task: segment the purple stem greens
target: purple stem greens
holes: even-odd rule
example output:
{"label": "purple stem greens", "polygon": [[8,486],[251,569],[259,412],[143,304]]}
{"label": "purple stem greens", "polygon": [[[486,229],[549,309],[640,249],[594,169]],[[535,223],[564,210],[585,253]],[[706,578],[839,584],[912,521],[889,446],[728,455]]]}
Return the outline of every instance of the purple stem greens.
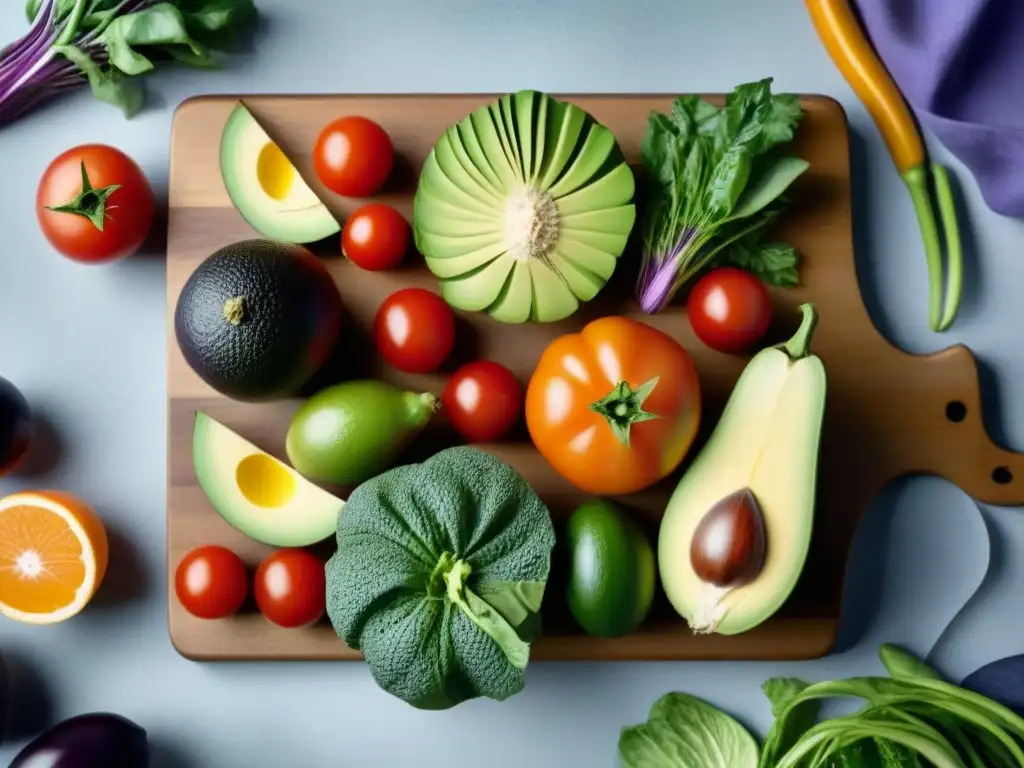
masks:
{"label": "purple stem greens", "polygon": [[797,253],[786,243],[764,243],[764,234],[786,205],[785,192],[809,165],[802,159],[780,155],[775,148],[791,140],[802,113],[795,95],[770,93],[771,78],[738,86],[721,109],[693,95],[677,98],[669,114],[651,113],[642,147],[645,175],[642,260],[636,291],[641,308],[651,315],[664,309],[683,286],[709,267],[728,262],[750,271],[772,285],[798,284]]}
{"label": "purple stem greens", "polygon": [[70,90],[88,84],[96,98],[121,108],[128,117],[142,108],[143,92],[139,76],[153,70],[158,62],[176,61],[197,67],[216,66],[218,53],[227,50],[257,17],[253,0],[29,0],[25,11],[32,24],[24,36],[0,49],[0,126],[11,123],[42,104]]}

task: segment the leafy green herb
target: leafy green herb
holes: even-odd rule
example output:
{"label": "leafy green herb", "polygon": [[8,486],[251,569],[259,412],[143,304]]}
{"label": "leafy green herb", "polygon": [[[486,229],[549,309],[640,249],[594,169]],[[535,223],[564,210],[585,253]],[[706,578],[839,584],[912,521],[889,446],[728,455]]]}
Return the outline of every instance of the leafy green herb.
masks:
{"label": "leafy green herb", "polygon": [[[880,656],[891,677],[863,677],[805,685],[787,679],[767,681],[763,689],[771,702],[776,719],[764,743],[760,757],[759,768],[991,768],[1024,767],[1024,719],[999,703],[943,680],[938,672],[906,651],[888,643],[880,648]],[[808,726],[806,705],[828,698],[862,698],[864,707],[852,714]]]}
{"label": "leafy green herb", "polygon": [[[680,693],[669,693],[654,704],[648,722],[622,730],[619,742],[620,759],[624,768],[839,768],[1021,768],[1024,764],[1024,719],[1002,704],[944,680],[939,672],[897,645],[883,644],[878,653],[890,677],[858,677],[810,684],[795,678],[771,678],[761,686],[776,718],[759,751],[749,733],[730,716],[702,701]],[[851,714],[819,721],[820,705],[825,699],[862,699],[864,706]]]}
{"label": "leafy green herb", "polygon": [[9,123],[58,94],[88,83],[97,99],[120,107],[128,117],[141,110],[145,98],[139,76],[149,73],[161,62],[176,62],[203,69],[219,65],[222,54],[234,46],[252,27],[257,15],[254,0],[29,0],[25,12],[33,26],[23,37],[0,50],[0,124]]}
{"label": "leafy green herb", "polygon": [[752,735],[735,719],[703,701],[683,693],[667,693],[655,702],[645,723],[626,728],[621,732],[618,745],[620,761],[624,768],[756,768],[758,761],[758,746]]}
{"label": "leafy green herb", "polygon": [[721,109],[696,96],[678,97],[669,114],[651,113],[641,149],[647,178],[642,191],[644,206],[642,217],[643,251],[637,294],[642,308],[649,313],[661,312],[683,285],[705,269],[717,263],[731,263],[749,270],[771,284],[791,285],[799,282],[796,251],[789,245],[763,241],[765,231],[786,206],[785,192],[808,167],[806,160],[779,154],[779,146],[791,141],[803,112],[795,94],[771,94],[771,78],[738,86]]}

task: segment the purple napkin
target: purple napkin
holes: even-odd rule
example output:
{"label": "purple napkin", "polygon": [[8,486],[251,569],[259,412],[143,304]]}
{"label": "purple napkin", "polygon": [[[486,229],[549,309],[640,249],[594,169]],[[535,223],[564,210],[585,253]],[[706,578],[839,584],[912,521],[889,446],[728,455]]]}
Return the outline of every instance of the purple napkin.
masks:
{"label": "purple napkin", "polygon": [[1024,218],[1024,0],[854,0],[872,43],[921,122],[974,174],[986,204],[998,214]]}

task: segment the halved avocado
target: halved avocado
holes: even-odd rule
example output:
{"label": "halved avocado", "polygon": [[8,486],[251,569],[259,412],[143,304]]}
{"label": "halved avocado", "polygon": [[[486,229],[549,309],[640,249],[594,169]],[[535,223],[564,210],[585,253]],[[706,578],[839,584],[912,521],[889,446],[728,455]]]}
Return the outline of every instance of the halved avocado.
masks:
{"label": "halved avocado", "polygon": [[315,242],[340,233],[340,224],[305,181],[292,163],[240,101],[229,117],[222,134],[220,152],[221,174],[229,196],[240,214],[264,237],[299,244]]}
{"label": "halved avocado", "polygon": [[635,179],[611,131],[579,107],[533,90],[507,95],[476,110],[444,132],[425,161],[414,203],[413,222],[416,244],[430,270],[439,279],[442,296],[456,309],[488,312],[494,319],[509,323],[558,321],[574,313],[581,303],[594,299],[610,278],[635,223]]}
{"label": "halved avocado", "polygon": [[344,506],[344,502],[316,486],[283,462],[268,454],[208,415],[198,411],[195,416],[192,452],[196,479],[214,508],[226,522],[254,540],[276,547],[302,547],[324,540],[335,533],[339,514]]}

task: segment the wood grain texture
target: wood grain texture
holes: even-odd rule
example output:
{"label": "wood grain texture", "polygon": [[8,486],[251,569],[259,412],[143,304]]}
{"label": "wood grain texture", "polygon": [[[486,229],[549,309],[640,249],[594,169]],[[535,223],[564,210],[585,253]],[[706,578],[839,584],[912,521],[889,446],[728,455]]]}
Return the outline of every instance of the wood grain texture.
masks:
{"label": "wood grain texture", "polygon": [[[575,629],[564,607],[557,558],[545,609],[545,636],[534,645],[534,659],[805,659],[829,652],[838,627],[846,559],[858,519],[876,492],[891,479],[911,472],[945,476],[981,502],[1024,505],[1024,457],[996,446],[986,433],[980,407],[977,367],[970,350],[958,345],[932,356],[912,356],[894,348],[874,329],[861,300],[852,249],[849,150],[846,118],[839,104],[822,96],[801,97],[806,113],[793,148],[811,167],[793,189],[793,207],[776,230],[803,253],[802,286],[772,291],[777,317],[771,340],[783,340],[797,325],[799,303],[813,300],[821,316],[812,348],[825,361],[829,381],[814,538],[802,579],[786,605],[765,624],[741,636],[694,636],[659,595],[648,619],[636,633],[621,639],[590,638]],[[172,318],[179,292],[190,273],[213,251],[234,241],[257,236],[234,209],[219,177],[219,133],[237,98],[217,96],[188,100],[176,112],[172,136],[167,274],[169,438],[167,555],[169,630],[177,651],[193,659],[358,659],[361,655],[344,646],[326,621],[306,630],[280,630],[251,610],[225,621],[201,621],[184,612],[173,594],[173,572],[180,558],[195,546],[215,543],[231,547],[253,566],[271,550],[232,529],[216,514],[195,482],[190,451],[193,414],[202,409],[282,460],[287,423],[300,400],[258,405],[233,402],[212,391],[187,367],[174,339]],[[436,290],[434,281],[418,259],[411,256],[409,267],[392,273],[368,273],[342,261],[334,238],[317,251],[329,265],[348,308],[346,347],[307,388],[308,392],[339,379],[368,375],[440,393],[446,374],[471,357],[490,357],[510,367],[525,384],[543,348],[552,339],[604,314],[629,314],[673,335],[692,353],[699,372],[705,405],[699,444],[711,430],[747,358],[714,353],[696,340],[678,303],[656,317],[641,314],[632,296],[638,255],[628,252],[607,289],[568,320],[548,325],[507,326],[479,314],[460,313],[460,344],[449,365],[435,375],[405,375],[383,368],[371,357],[367,331],[380,300],[399,287],[418,285]],[[378,198],[410,216],[417,169],[444,128],[493,96],[244,96],[244,101],[340,219],[361,203],[327,193],[312,172],[310,151],[320,127],[336,116],[359,113],[377,119],[391,134],[399,158],[393,180]],[[567,96],[614,131],[630,163],[637,163],[648,112],[669,109],[672,96]],[[503,445],[484,446],[519,470],[547,502],[558,522],[586,496],[559,477],[531,447],[522,427]],[[619,500],[649,525],[652,534],[684,466],[661,484]],[[414,461],[457,441],[440,417],[409,450],[405,460]],[[966,408],[962,420],[949,419],[948,404],[956,402]],[[342,496],[350,489],[328,488]],[[330,540],[320,548],[329,556]]]}

